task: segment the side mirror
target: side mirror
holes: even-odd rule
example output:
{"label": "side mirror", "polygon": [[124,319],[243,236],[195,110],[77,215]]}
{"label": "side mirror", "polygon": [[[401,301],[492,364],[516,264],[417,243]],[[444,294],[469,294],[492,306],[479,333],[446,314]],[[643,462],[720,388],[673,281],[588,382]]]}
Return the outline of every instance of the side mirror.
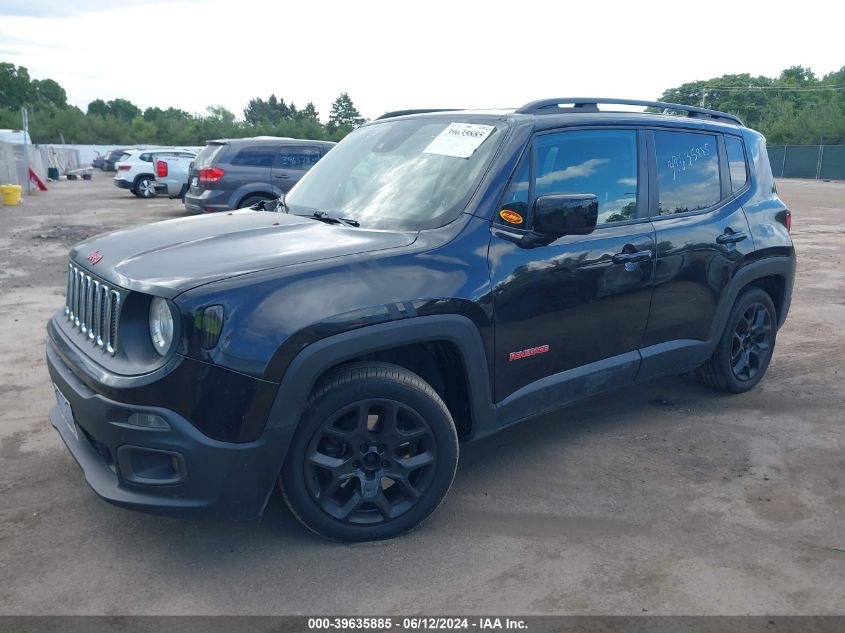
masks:
{"label": "side mirror", "polygon": [[592,233],[596,227],[598,211],[598,201],[596,196],[592,194],[575,193],[577,194],[551,194],[538,197],[534,204],[534,217],[533,228],[535,232],[548,237],[559,237],[565,235],[584,235]]}

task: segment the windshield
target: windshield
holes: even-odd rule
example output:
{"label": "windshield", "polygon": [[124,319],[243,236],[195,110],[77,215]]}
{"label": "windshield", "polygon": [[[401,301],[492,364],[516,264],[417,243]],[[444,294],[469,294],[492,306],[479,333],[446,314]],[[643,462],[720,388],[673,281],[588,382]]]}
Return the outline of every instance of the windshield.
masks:
{"label": "windshield", "polygon": [[390,121],[362,127],[350,134],[313,167],[290,192],[285,199],[289,212],[300,215],[311,215],[318,211],[337,217],[358,221],[364,227],[409,230],[437,227],[447,223],[463,210],[489,164],[507,129],[503,121],[462,117],[453,118],[422,118]]}

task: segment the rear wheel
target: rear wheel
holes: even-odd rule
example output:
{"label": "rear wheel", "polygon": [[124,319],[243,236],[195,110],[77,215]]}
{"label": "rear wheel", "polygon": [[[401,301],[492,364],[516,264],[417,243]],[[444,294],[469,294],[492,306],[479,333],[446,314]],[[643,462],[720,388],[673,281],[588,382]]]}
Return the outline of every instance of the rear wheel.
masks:
{"label": "rear wheel", "polygon": [[306,527],[327,538],[344,541],[362,541],[389,538],[412,529],[430,515],[446,495],[454,477],[458,455],[458,442],[454,424],[446,406],[430,385],[417,375],[401,367],[384,363],[358,363],[344,367],[330,375],[317,386],[307,405],[289,450],[280,481],[280,486],[290,510]]}
{"label": "rear wheel", "polygon": [[139,176],[135,181],[132,191],[136,196],[143,198],[151,198],[156,196],[155,188],[155,180],[150,176]]}
{"label": "rear wheel", "polygon": [[249,196],[243,199],[239,204],[237,208],[248,208],[260,202],[270,200],[273,198],[263,195],[258,195],[254,196]]}
{"label": "rear wheel", "polygon": [[776,313],[770,297],[763,289],[754,287],[746,290],[739,296],[729,316],[724,330],[716,349],[710,359],[695,372],[699,380],[710,387],[732,393],[741,393],[752,389],[764,376],[772,356],[776,339]]}

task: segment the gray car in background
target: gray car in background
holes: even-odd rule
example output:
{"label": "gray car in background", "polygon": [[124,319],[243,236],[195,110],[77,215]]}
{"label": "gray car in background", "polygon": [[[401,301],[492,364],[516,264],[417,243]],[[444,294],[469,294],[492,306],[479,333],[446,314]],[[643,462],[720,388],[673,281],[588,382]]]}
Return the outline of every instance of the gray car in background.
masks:
{"label": "gray car in background", "polygon": [[257,137],[244,139],[225,139],[209,141],[193,162],[189,174],[189,187],[185,197],[185,208],[195,213],[208,213],[248,207],[260,201],[274,199],[290,190],[296,182],[336,144],[324,141],[269,137]]}

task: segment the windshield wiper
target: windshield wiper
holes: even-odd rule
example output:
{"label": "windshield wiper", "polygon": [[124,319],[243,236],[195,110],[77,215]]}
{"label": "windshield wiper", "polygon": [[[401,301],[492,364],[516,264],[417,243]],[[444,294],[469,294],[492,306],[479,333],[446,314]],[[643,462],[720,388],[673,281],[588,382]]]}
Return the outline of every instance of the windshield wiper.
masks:
{"label": "windshield wiper", "polygon": [[357,220],[337,217],[332,215],[327,212],[317,210],[310,216],[303,216],[306,217],[310,217],[327,223],[336,224],[341,224],[357,228],[361,225]]}

